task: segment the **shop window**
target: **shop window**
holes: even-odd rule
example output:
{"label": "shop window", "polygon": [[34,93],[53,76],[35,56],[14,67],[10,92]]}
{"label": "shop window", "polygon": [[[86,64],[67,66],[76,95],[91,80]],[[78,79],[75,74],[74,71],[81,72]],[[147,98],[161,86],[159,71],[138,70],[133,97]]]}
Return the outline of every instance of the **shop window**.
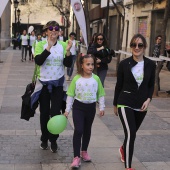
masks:
{"label": "shop window", "polygon": [[146,39],[147,31],[147,17],[139,17],[138,24],[138,33],[142,34]]}

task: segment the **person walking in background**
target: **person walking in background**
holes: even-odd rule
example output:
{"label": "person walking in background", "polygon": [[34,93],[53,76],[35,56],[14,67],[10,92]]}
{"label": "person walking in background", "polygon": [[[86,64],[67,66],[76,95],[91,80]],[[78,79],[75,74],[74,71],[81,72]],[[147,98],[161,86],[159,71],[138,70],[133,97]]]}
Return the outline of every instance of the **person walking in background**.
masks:
{"label": "person walking in background", "polygon": [[17,44],[19,48],[20,51],[21,47],[21,34],[18,32],[16,35],[17,40]]}
{"label": "person walking in background", "polygon": [[35,33],[36,32],[32,31],[30,37],[29,50],[29,60],[31,61],[32,59],[32,62],[34,58],[32,52],[32,48],[33,44],[37,38],[36,39]]}
{"label": "person walking in background", "polygon": [[74,66],[76,59],[78,48],[78,42],[74,39],[76,38],[76,34],[73,32],[72,31],[69,35],[69,39],[66,41],[67,45],[70,41],[72,44],[72,46],[70,50],[72,59],[72,66],[69,68],[67,68],[67,76],[66,80],[69,81],[71,80],[71,77],[73,72]]}
{"label": "person walking in background", "polygon": [[64,36],[64,33],[62,29],[61,28],[59,33],[58,40],[60,41],[64,41],[65,43],[67,39],[68,38]]}
{"label": "person walking in background", "polygon": [[[96,110],[96,101],[99,101],[100,116],[104,116],[104,109],[105,105],[104,98],[105,94],[104,89],[98,76],[92,73],[95,67],[96,61],[93,55],[89,54],[90,55],[84,55],[80,54],[78,55],[77,68],[77,74],[72,80],[67,92],[67,96],[65,116],[68,117],[68,115],[73,105],[73,109],[72,111],[74,127],[73,143],[74,157],[73,161],[71,165],[72,168],[78,168],[81,164],[80,156],[86,162],[92,161],[91,160],[91,159],[87,152],[88,146],[90,141],[92,124],[95,116]],[[81,154],[80,152],[81,149]]]}
{"label": "person walking in background", "polygon": [[[21,55],[22,53],[22,57],[21,61],[23,62],[25,60],[26,61],[27,54],[27,50],[29,46],[29,36],[27,34],[26,30],[23,30],[23,34],[21,36],[21,41],[22,51]],[[24,52],[25,54],[25,59],[24,56]]]}
{"label": "person walking in background", "polygon": [[42,36],[41,40],[42,38],[42,41],[47,40],[47,37],[46,32],[43,31]]}
{"label": "person walking in background", "polygon": [[152,52],[152,57],[156,57],[159,58],[160,54],[161,47],[162,37],[163,36],[160,35],[156,36],[155,40],[156,42],[154,46],[153,53]]}
{"label": "person walking in background", "polygon": [[48,139],[51,143],[50,150],[54,153],[56,152],[58,147],[57,142],[59,135],[54,135],[47,131],[47,124],[51,116],[52,117],[61,114],[62,103],[63,99],[63,93],[64,75],[65,71],[63,66],[70,67],[72,63],[70,49],[72,45],[71,42],[68,43],[66,49],[62,42],[56,41],[59,33],[59,24],[55,21],[49,21],[42,29],[47,33],[48,37],[47,41],[41,41],[36,44],[35,51],[35,64],[38,65],[37,72],[37,79],[35,89],[31,97],[31,107],[39,99],[40,108],[40,119],[41,133],[42,131],[41,138],[41,143],[40,148],[44,150],[48,149]]}
{"label": "person walking in background", "polygon": [[131,166],[135,140],[137,132],[146,115],[149,104],[151,101],[154,89],[155,73],[155,67],[156,69],[155,63],[151,60],[145,57],[144,54],[147,44],[146,40],[141,34],[137,34],[132,37],[130,42],[130,46],[132,51],[132,56],[120,62],[118,69],[117,78],[117,82],[115,87],[115,91],[113,103],[114,107],[114,113],[119,116],[121,122],[123,126],[125,137],[123,145],[121,146],[119,150],[121,157],[121,161],[125,163],[125,170],[135,170]]}
{"label": "person walking in background", "polygon": [[107,74],[108,67],[108,63],[110,63],[112,59],[115,55],[115,54],[114,50],[110,50],[108,47],[107,41],[105,37],[102,33],[100,33],[95,36],[95,38],[94,43],[90,46],[89,47],[87,53],[89,54],[93,54],[95,56],[97,64],[97,75],[99,76],[103,86],[104,88],[104,84],[105,78]]}
{"label": "person walking in background", "polygon": [[32,54],[34,58],[35,49],[38,42],[42,41],[40,32],[38,35],[37,33],[37,39],[33,42],[32,47],[31,51],[32,49]]}
{"label": "person walking in background", "polygon": [[[153,51],[152,56],[153,57],[159,58],[161,51],[162,36],[160,35],[158,35],[157,37],[156,35],[155,42],[156,40]],[[160,77],[158,77],[158,91],[160,91]],[[166,56],[167,56],[166,53],[166,48],[163,55]],[[163,65],[163,63],[161,68],[162,70]],[[157,65],[157,62],[156,63]]]}

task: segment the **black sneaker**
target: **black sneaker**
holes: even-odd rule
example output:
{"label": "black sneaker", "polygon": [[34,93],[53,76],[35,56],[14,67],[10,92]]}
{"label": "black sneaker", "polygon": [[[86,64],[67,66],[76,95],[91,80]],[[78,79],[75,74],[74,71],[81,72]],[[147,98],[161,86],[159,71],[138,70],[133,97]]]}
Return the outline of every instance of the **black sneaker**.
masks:
{"label": "black sneaker", "polygon": [[56,142],[52,142],[50,148],[51,152],[55,153],[57,151],[58,147],[57,143]]}
{"label": "black sneaker", "polygon": [[48,148],[48,142],[42,142],[40,146],[41,149],[43,150],[47,150]]}

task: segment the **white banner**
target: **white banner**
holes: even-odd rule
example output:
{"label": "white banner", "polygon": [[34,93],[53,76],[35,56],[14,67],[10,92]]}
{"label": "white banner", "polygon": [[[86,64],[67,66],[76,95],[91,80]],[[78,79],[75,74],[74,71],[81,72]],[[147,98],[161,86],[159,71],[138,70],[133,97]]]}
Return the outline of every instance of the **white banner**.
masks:
{"label": "white banner", "polygon": [[0,5],[0,19],[1,17],[3,12],[9,0],[1,0]]}
{"label": "white banner", "polygon": [[81,29],[85,44],[86,44],[86,47],[88,47],[87,37],[86,24],[84,11],[81,3],[80,0],[71,0],[71,4],[73,9],[73,11],[75,15],[80,28]]}

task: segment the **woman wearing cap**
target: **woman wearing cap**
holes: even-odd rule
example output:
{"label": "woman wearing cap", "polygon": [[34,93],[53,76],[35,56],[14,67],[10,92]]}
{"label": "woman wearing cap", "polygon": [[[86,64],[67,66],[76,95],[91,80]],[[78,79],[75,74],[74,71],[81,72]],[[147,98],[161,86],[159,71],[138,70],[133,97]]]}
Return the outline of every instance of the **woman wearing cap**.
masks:
{"label": "woman wearing cap", "polygon": [[146,115],[149,104],[152,98],[153,93],[154,89],[155,67],[155,63],[149,59],[144,56],[144,53],[147,46],[146,40],[141,34],[137,34],[132,37],[130,44],[130,47],[132,52],[132,56],[128,58],[121,61],[118,68],[117,81],[115,88],[114,101],[113,100],[114,109],[114,113],[119,116],[121,122],[124,130],[125,135],[124,144],[120,147],[119,152],[121,156],[121,161],[125,163],[125,170],[135,170],[131,166],[134,147],[135,137],[136,139],[136,134]]}
{"label": "woman wearing cap", "polygon": [[69,35],[69,40],[66,41],[67,45],[68,43],[72,43],[72,46],[70,50],[72,59],[72,66],[69,68],[67,68],[67,79],[66,80],[70,81],[71,79],[71,77],[73,72],[74,66],[76,59],[78,48],[78,42],[74,39],[76,38],[76,34],[73,32],[72,31]]}
{"label": "woman wearing cap", "polygon": [[34,92],[31,98],[31,107],[36,100],[39,100],[40,106],[40,124],[42,133],[41,138],[42,144],[41,142],[40,148],[44,150],[48,148],[48,140],[52,143],[50,148],[52,152],[56,152],[58,146],[56,141],[59,135],[54,135],[49,133],[47,129],[47,123],[50,117],[61,114],[60,112],[62,105],[63,95],[64,73],[64,66],[69,67],[71,66],[72,62],[70,55],[70,49],[72,45],[70,41],[67,45],[63,42],[56,41],[59,33],[59,24],[55,21],[49,21],[43,28],[49,38],[45,41],[41,41],[36,44],[35,51],[35,62],[38,66],[37,71],[37,80]]}

